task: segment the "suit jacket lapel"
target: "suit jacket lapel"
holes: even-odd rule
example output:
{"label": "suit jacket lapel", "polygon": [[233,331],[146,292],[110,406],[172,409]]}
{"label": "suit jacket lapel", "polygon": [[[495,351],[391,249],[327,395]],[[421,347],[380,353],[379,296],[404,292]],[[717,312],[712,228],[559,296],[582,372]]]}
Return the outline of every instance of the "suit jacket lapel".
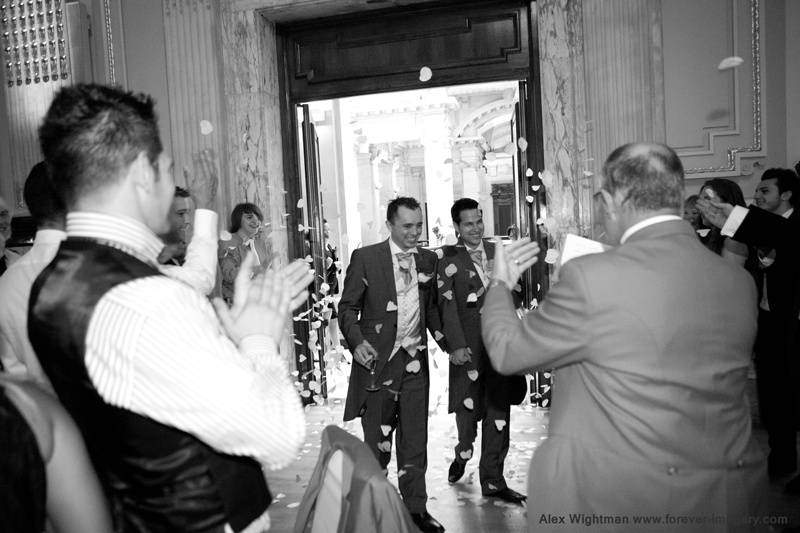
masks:
{"label": "suit jacket lapel", "polygon": [[398,305],[397,299],[396,286],[394,276],[394,271],[390,245],[388,239],[380,246],[379,261],[379,266],[384,278],[386,290],[387,302],[391,301]]}

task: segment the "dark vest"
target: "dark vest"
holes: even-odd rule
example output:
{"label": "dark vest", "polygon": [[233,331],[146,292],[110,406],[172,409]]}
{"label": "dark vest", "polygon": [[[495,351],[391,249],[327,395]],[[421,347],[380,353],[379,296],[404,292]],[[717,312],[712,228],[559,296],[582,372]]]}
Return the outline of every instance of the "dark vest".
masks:
{"label": "dark vest", "polygon": [[120,250],[91,239],[70,238],[63,242],[54,260],[35,281],[31,292],[28,323],[29,337],[41,363],[62,402],[78,424],[111,503],[117,530],[125,532],[221,532],[226,522],[239,532],[263,513],[272,500],[260,465],[253,459],[221,454],[189,434],[127,410],[109,405],[101,397],[90,380],[85,363],[85,340],[91,317],[99,300],[114,287],[139,278],[162,275],[157,269]]}

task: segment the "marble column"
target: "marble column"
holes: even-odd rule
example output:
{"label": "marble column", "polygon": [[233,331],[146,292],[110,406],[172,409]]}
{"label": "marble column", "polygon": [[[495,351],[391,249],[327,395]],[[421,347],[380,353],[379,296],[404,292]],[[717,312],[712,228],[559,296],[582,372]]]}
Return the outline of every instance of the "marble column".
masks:
{"label": "marble column", "polygon": [[262,208],[274,253],[285,262],[288,258],[287,217],[284,186],[278,63],[274,26],[254,11],[234,11],[230,0],[222,1],[221,17],[222,69],[224,104],[223,112],[227,120],[226,186],[229,199],[229,209],[239,202],[252,202]]}
{"label": "marble column", "polygon": [[[185,174],[196,174],[193,161],[201,150],[211,150],[215,154],[217,171],[221,183],[225,183],[225,168],[224,161],[226,128],[222,113],[218,24],[219,16],[217,3],[211,0],[163,0],[164,29],[169,102],[170,123],[175,181],[180,186],[186,186]],[[224,226],[229,211],[227,190],[221,187],[214,202],[214,207],[219,213]]]}
{"label": "marble column", "polygon": [[583,177],[587,167],[585,90],[584,75],[583,2],[579,0],[543,0],[536,3],[539,40],[542,118],[545,169],[541,169],[546,190],[548,227],[551,248],[559,249],[567,232],[586,234],[591,224],[591,193],[584,190],[587,184]]}

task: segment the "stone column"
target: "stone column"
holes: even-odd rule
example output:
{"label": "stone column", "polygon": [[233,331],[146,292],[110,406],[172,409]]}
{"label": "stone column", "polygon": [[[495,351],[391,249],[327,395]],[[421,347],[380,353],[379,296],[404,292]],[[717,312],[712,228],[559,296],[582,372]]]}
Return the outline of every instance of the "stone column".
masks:
{"label": "stone column", "polygon": [[543,171],[547,204],[546,217],[555,221],[548,224],[551,248],[559,249],[567,232],[584,234],[590,223],[591,211],[587,211],[581,191],[583,173],[586,168],[586,115],[585,106],[583,25],[582,0],[541,0],[534,5],[537,10],[539,41],[542,118],[545,169],[538,169]]}

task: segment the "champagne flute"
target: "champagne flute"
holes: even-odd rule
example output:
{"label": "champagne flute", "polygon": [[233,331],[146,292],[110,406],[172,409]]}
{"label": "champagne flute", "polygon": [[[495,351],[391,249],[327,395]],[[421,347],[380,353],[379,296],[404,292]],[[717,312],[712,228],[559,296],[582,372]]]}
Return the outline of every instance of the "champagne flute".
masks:
{"label": "champagne flute", "polygon": [[380,390],[380,387],[377,386],[375,372],[377,363],[377,359],[373,357],[369,364],[370,374],[370,384],[366,387],[365,387],[368,392],[376,392]]}

